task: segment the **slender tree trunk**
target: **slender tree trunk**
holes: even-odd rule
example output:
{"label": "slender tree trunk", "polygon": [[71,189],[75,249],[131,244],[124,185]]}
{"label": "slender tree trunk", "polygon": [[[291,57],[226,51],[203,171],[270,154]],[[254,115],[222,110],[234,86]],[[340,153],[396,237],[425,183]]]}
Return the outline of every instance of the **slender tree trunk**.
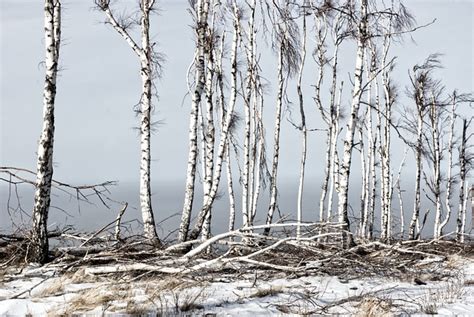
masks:
{"label": "slender tree trunk", "polygon": [[423,86],[421,83],[417,92],[419,101],[417,103],[417,135],[415,151],[415,161],[416,165],[415,180],[415,194],[414,207],[409,229],[408,239],[412,240],[415,238],[417,225],[419,222],[419,218],[421,206],[421,183],[422,161],[422,156],[423,138],[422,140],[423,132],[424,104],[424,96],[423,98],[424,91]]}
{"label": "slender tree trunk", "polygon": [[[392,198],[392,188],[391,161],[391,122],[392,106],[394,102],[394,96],[390,86],[389,75],[388,71],[384,70],[382,74],[385,104],[384,110],[383,141],[381,145],[382,178],[383,187],[382,194],[382,222],[381,239],[389,241],[391,235],[391,220]],[[386,65],[386,59],[388,51],[388,45],[385,45],[385,51],[382,64],[382,68],[385,69]]]}
{"label": "slender tree trunk", "polygon": [[198,153],[198,129],[199,107],[205,85],[205,56],[204,52],[206,39],[207,20],[209,0],[197,0],[196,7],[197,22],[196,31],[197,40],[195,58],[194,62],[195,66],[195,72],[196,84],[192,98],[191,111],[189,127],[189,150],[188,159],[185,196],[179,232],[179,241],[183,242],[187,240],[191,216],[194,197],[197,159]]}
{"label": "slender tree trunk", "polygon": [[439,109],[434,96],[433,95],[430,112],[431,113],[432,137],[434,155],[433,160],[433,172],[434,182],[433,186],[435,202],[436,206],[434,230],[434,238],[439,239],[441,235],[441,169],[441,151],[440,146],[439,123]]}
{"label": "slender tree trunk", "polygon": [[153,44],[150,43],[150,15],[156,0],[139,0],[140,14],[141,48],[128,32],[128,26],[117,20],[114,15],[109,6],[110,1],[104,0],[96,0],[95,2],[98,8],[106,14],[108,21],[112,26],[123,38],[140,59],[140,72],[142,83],[142,92],[140,100],[140,107],[138,111],[140,116],[140,203],[145,237],[157,243],[160,242],[157,235],[151,200],[151,121],[153,80],[156,75],[154,71],[157,62],[154,58]]}
{"label": "slender tree trunk", "polygon": [[[299,225],[302,221],[303,201],[304,186],[305,170],[307,151],[307,134],[306,117],[304,107],[304,103],[303,94],[301,86],[305,60],[306,56],[306,13],[304,10],[303,15],[303,30],[302,45],[301,54],[302,58],[298,74],[297,85],[297,90],[299,101],[299,105],[301,120],[301,125],[300,127],[302,135],[302,144],[300,170],[300,174],[298,190],[297,211],[297,221]],[[297,229],[297,238],[301,238],[301,228],[298,224]]]}
{"label": "slender tree trunk", "polygon": [[259,100],[257,108],[255,112],[256,128],[256,134],[258,138],[256,141],[256,155],[255,153],[256,166],[254,188],[253,192],[251,213],[252,217],[252,224],[257,213],[258,200],[260,196],[260,192],[262,188],[265,178],[264,174],[266,171],[265,139],[264,137],[265,131],[263,123],[263,106],[264,98],[259,77],[257,77],[258,83]]}
{"label": "slender tree trunk", "polygon": [[466,158],[467,136],[467,132],[468,124],[466,119],[464,119],[463,122],[460,150],[459,151],[460,181],[459,194],[459,205],[458,210],[456,231],[457,235],[457,241],[464,242],[465,225],[466,215],[466,211],[468,196],[468,185],[466,180],[467,176],[467,162]]}
{"label": "slender tree trunk", "polygon": [[372,177],[372,167],[375,157],[372,151],[374,139],[373,133],[372,114],[372,81],[370,80],[374,75],[376,64],[375,52],[372,48],[371,52],[370,63],[369,60],[369,54],[367,54],[366,61],[368,86],[367,91],[367,99],[368,107],[365,120],[366,120],[367,140],[367,158],[365,162],[365,154],[363,154],[362,160],[364,168],[363,179],[365,184],[362,188],[363,194],[361,198],[361,216],[360,233],[363,238],[368,238],[368,230],[370,217],[369,215],[371,204],[371,190],[375,185]]}
{"label": "slender tree trunk", "polygon": [[235,196],[233,188],[231,161],[230,150],[229,151],[230,146],[230,142],[228,142],[226,150],[226,162],[227,184],[229,199],[229,223],[228,230],[232,232],[235,228],[235,216],[236,212],[235,201]]}
{"label": "slender tree trunk", "polygon": [[339,94],[338,98],[334,107],[334,114],[331,132],[330,151],[330,158],[331,162],[329,172],[330,179],[329,180],[328,206],[327,217],[327,221],[332,221],[332,214],[333,216],[332,208],[334,196],[334,189],[339,190],[339,155],[337,149],[337,141],[340,133],[339,124],[341,101],[344,81],[340,83]]}
{"label": "slender tree trunk", "polygon": [[[405,224],[404,209],[401,185],[401,176],[402,170],[405,164],[408,151],[408,149],[405,149],[403,158],[400,164],[400,165],[395,183],[395,184],[397,191],[399,201],[400,217],[400,239],[403,240],[404,234]],[[393,188],[392,191],[393,193]]]}
{"label": "slender tree trunk", "polygon": [[38,147],[37,168],[33,215],[32,217],[33,225],[31,236],[31,243],[28,256],[28,259],[33,262],[44,263],[48,260],[48,255],[49,247],[47,233],[47,223],[50,204],[51,186],[53,170],[54,120],[54,114],[56,90],[56,81],[58,69],[61,31],[61,2],[58,0],[45,0],[44,7],[44,25],[46,54],[45,59],[45,66],[46,70],[43,97],[43,125]]}
{"label": "slender tree trunk", "polygon": [[158,241],[151,201],[151,144],[150,140],[151,136],[151,122],[152,100],[152,81],[153,75],[152,56],[153,52],[150,43],[149,29],[150,27],[149,20],[150,9],[148,0],[142,0],[141,34],[142,44],[142,48],[140,58],[141,65],[142,93],[140,114],[141,112],[141,122],[140,126],[141,146],[140,169],[140,201],[145,237],[154,241]]}
{"label": "slender tree trunk", "polygon": [[[207,62],[205,90],[206,102],[206,109],[205,124],[203,128],[204,154],[204,158],[203,162],[204,166],[204,187],[203,185],[204,194],[203,205],[206,200],[212,187],[212,183],[214,163],[215,130],[214,119],[213,83],[214,81],[215,66],[214,55],[214,41],[212,38],[207,40],[206,44],[205,57]],[[203,228],[202,238],[206,239],[210,238],[211,230],[211,220],[212,212],[208,212]],[[215,32],[214,23],[214,15],[212,21],[211,33]]]}
{"label": "slender tree trunk", "polygon": [[[231,141],[231,135],[228,136],[227,146],[225,150],[225,154],[227,181],[227,185],[229,204],[229,218],[228,231],[233,231],[235,228],[235,217],[236,213],[235,200],[235,195],[233,185],[233,178],[231,157],[230,153]],[[224,32],[221,38],[221,45],[217,60],[216,61],[217,73],[216,84],[220,93],[219,98],[219,102],[221,114],[221,124],[223,124],[225,120],[225,112],[226,114],[225,103],[223,69],[222,65],[225,43],[226,34]]]}
{"label": "slender tree trunk", "polygon": [[[266,223],[267,225],[272,223],[274,213],[277,208],[277,178],[279,158],[280,144],[281,115],[282,111],[283,95],[284,86],[283,69],[283,49],[280,44],[278,55],[278,91],[276,108],[275,121],[273,150],[272,169],[271,173],[270,192],[270,202],[267,215]],[[265,228],[264,233],[268,235],[270,228]]]}
{"label": "slender tree trunk", "polygon": [[319,221],[324,221],[325,219],[326,202],[327,198],[330,175],[331,164],[333,159],[330,155],[330,151],[332,144],[332,135],[334,124],[331,119],[334,104],[335,88],[337,73],[337,69],[336,69],[339,44],[335,43],[332,68],[332,76],[331,97],[329,113],[329,117],[323,106],[321,98],[321,87],[324,76],[324,68],[326,63],[325,50],[326,52],[325,42],[327,31],[324,18],[316,15],[315,20],[317,39],[315,53],[316,51],[316,63],[319,67],[315,87],[315,96],[314,100],[323,120],[328,127],[327,131],[326,152],[324,174],[323,182],[321,188],[321,192],[319,204]]}
{"label": "slender tree trunk", "polygon": [[244,132],[244,162],[242,180],[242,207],[243,225],[244,227],[251,226],[250,220],[251,218],[250,207],[252,192],[252,182],[250,178],[251,174],[252,165],[251,161],[255,161],[251,156],[251,131],[252,127],[251,122],[251,109],[252,97],[257,92],[253,89],[255,86],[255,35],[254,25],[256,0],[251,1],[253,2],[248,3],[250,14],[248,25],[248,32],[247,37],[248,39],[246,52],[247,60],[246,88],[244,102],[245,125]]}
{"label": "slender tree trunk", "polygon": [[230,101],[221,130],[215,163],[214,167],[212,187],[206,201],[204,203],[197,217],[197,220],[193,230],[189,236],[191,240],[196,239],[202,231],[203,224],[213,204],[217,194],[221,177],[222,165],[225,158],[225,150],[228,144],[229,136],[229,132],[237,96],[237,45],[239,41],[241,31],[240,28],[240,19],[235,1],[233,2],[234,20],[234,33],[231,52],[231,88]]}
{"label": "slender tree trunk", "polygon": [[452,196],[452,189],[453,181],[452,177],[453,161],[454,135],[454,127],[456,119],[456,90],[453,94],[452,106],[451,107],[450,120],[449,133],[448,146],[447,181],[447,186],[445,199],[446,211],[446,215],[444,221],[440,225],[440,232],[442,235],[444,227],[445,227],[449,221],[452,215],[452,206],[451,202]]}
{"label": "slender tree trunk", "polygon": [[[255,153],[254,157],[255,161],[255,173],[254,188],[252,194],[252,202],[250,211],[251,217],[251,223],[253,224],[257,211],[258,202],[262,185],[262,181],[264,180],[264,176],[262,176],[265,171],[266,167],[265,144],[264,135],[263,116],[262,118],[264,98],[263,92],[260,86],[262,84],[258,83],[259,98],[258,105],[256,108],[255,113],[256,136]],[[257,78],[258,82],[259,82],[258,76]]]}
{"label": "slender tree trunk", "polygon": [[367,217],[365,213],[366,211],[367,196],[368,190],[365,189],[368,187],[368,180],[366,176],[368,168],[367,155],[365,148],[364,135],[363,131],[364,125],[360,123],[359,128],[359,145],[360,149],[361,169],[362,178],[361,181],[361,185],[360,208],[360,220],[358,230],[358,237],[364,237],[365,221]]}
{"label": "slender tree trunk", "polygon": [[[348,206],[349,184],[352,156],[352,151],[354,144],[354,136],[357,123],[361,99],[363,93],[362,88],[364,56],[366,47],[367,27],[367,0],[362,0],[361,5],[361,20],[358,28],[357,47],[357,54],[354,78],[354,84],[351,107],[350,117],[348,120],[346,133],[343,150],[344,148],[343,160],[341,168],[338,216],[339,223],[343,224],[346,231],[350,231],[350,223],[348,215]],[[352,234],[346,233],[343,236],[343,245],[346,247],[354,244]]]}

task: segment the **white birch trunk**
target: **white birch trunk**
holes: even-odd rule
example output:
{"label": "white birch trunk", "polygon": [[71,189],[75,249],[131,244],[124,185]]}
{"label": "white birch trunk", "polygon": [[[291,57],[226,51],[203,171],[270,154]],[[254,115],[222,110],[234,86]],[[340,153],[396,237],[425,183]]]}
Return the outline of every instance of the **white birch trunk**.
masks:
{"label": "white birch trunk", "polygon": [[443,221],[440,225],[440,231],[443,235],[443,230],[449,221],[452,215],[452,207],[451,203],[452,195],[452,188],[453,182],[452,178],[453,160],[454,135],[454,127],[456,119],[456,112],[455,114],[456,106],[456,92],[454,92],[450,115],[450,120],[448,146],[448,156],[447,169],[448,167],[447,176],[447,186],[445,199],[446,213],[445,219]]}
{"label": "white birch trunk", "polygon": [[96,4],[106,14],[108,21],[112,26],[123,38],[140,59],[140,73],[142,84],[142,91],[139,111],[140,117],[140,205],[144,229],[144,236],[156,243],[159,243],[153,213],[151,199],[151,124],[153,79],[157,75],[153,73],[156,61],[153,60],[153,47],[150,41],[150,15],[156,0],[140,0],[139,4],[140,8],[141,48],[134,40],[128,32],[126,27],[119,22],[115,17],[109,6],[109,1],[97,1]]}
{"label": "white birch trunk", "polygon": [[433,162],[433,172],[434,182],[433,186],[436,206],[434,230],[434,238],[439,239],[441,235],[441,151],[440,146],[439,123],[439,111],[438,106],[433,95],[431,106],[431,112],[432,138],[434,155]]}
{"label": "white birch trunk", "polygon": [[374,158],[372,151],[374,139],[373,133],[372,116],[372,81],[370,80],[374,75],[374,71],[376,66],[375,61],[375,54],[373,50],[371,50],[371,61],[369,64],[369,54],[367,54],[366,62],[367,68],[367,79],[368,83],[367,92],[367,99],[368,107],[365,120],[366,120],[367,140],[367,158],[364,163],[365,156],[361,158],[363,163],[364,169],[363,177],[365,185],[362,189],[363,193],[363,197],[361,197],[361,214],[360,235],[364,238],[368,238],[369,216],[371,201],[371,189],[374,185],[372,176],[372,165]]}
{"label": "white birch trunk", "polygon": [[[359,127],[359,145],[360,149],[361,169],[362,178],[361,183],[360,209],[360,221],[358,229],[358,237],[365,237],[364,231],[365,229],[366,212],[366,208],[368,189],[367,191],[368,185],[368,180],[366,176],[369,169],[367,158],[367,154],[365,148],[364,136],[363,129],[362,123]],[[371,109],[367,109],[368,112]]]}
{"label": "white birch trunk", "polygon": [[235,216],[236,212],[235,201],[235,196],[233,188],[233,180],[231,164],[230,147],[230,142],[228,141],[226,152],[225,157],[226,155],[226,166],[227,180],[227,184],[229,199],[229,222],[228,231],[233,231],[235,228]]}
{"label": "white birch trunk", "polygon": [[256,165],[255,164],[254,178],[254,186],[252,194],[252,202],[250,211],[251,217],[251,223],[253,224],[257,211],[258,202],[262,185],[262,176],[265,163],[265,147],[263,119],[262,114],[263,112],[264,96],[259,83],[259,89],[258,87],[259,94],[259,98],[258,107],[255,112],[256,128],[256,149],[254,157]]}
{"label": "white birch trunk", "polygon": [[256,95],[256,91],[253,89],[255,81],[255,58],[254,54],[255,38],[254,22],[256,1],[254,0],[251,3],[247,3],[250,10],[250,16],[248,24],[248,32],[247,36],[248,40],[246,52],[247,60],[246,89],[244,101],[244,115],[245,119],[244,140],[244,162],[242,180],[242,206],[243,226],[246,227],[251,226],[251,222],[250,205],[252,193],[252,187],[250,178],[251,174],[251,160],[254,161],[251,157],[251,131],[252,127],[251,122],[251,109],[252,95]]}
{"label": "white birch trunk", "polygon": [[195,240],[202,231],[203,224],[214,202],[218,190],[221,177],[222,165],[225,158],[225,151],[227,147],[229,136],[229,131],[237,96],[237,45],[239,41],[240,29],[240,24],[238,10],[235,1],[233,2],[234,20],[234,34],[232,42],[231,57],[231,89],[229,105],[225,117],[225,119],[222,125],[214,168],[212,187],[206,201],[204,203],[199,213],[193,230],[189,236],[190,240]]}
{"label": "white birch trunk", "polygon": [[50,204],[51,186],[53,170],[54,120],[54,114],[56,90],[56,81],[58,69],[61,31],[61,4],[59,0],[45,0],[44,7],[44,23],[45,45],[46,52],[45,61],[45,66],[46,70],[43,94],[43,122],[42,131],[38,145],[37,160],[37,169],[33,213],[32,215],[33,225],[31,236],[31,244],[28,256],[28,260],[33,262],[44,263],[48,260],[48,256],[49,246],[47,232],[47,223]]}
{"label": "white birch trunk", "polygon": [[[366,49],[367,23],[367,0],[362,0],[361,5],[361,20],[358,28],[357,45],[357,55],[354,76],[354,85],[352,97],[350,116],[348,120],[346,133],[343,150],[343,161],[341,167],[339,200],[338,211],[338,219],[339,223],[343,224],[345,230],[350,231],[350,223],[348,215],[348,204],[349,184],[352,156],[352,151],[354,144],[354,136],[358,118],[358,114],[362,95],[362,80],[365,49]],[[352,235],[346,233],[343,236],[343,245],[346,247],[353,244],[353,240]]]}
{"label": "white birch trunk", "polygon": [[331,97],[329,113],[329,118],[326,113],[321,98],[321,87],[324,76],[324,69],[326,61],[325,54],[325,41],[327,33],[327,29],[325,25],[325,17],[316,16],[315,22],[317,37],[316,50],[317,58],[316,62],[319,68],[315,86],[315,102],[323,120],[328,127],[326,144],[327,144],[325,160],[324,176],[321,188],[321,192],[319,204],[319,221],[324,221],[325,217],[326,203],[330,178],[330,171],[333,158],[332,159],[330,151],[332,144],[332,134],[334,126],[331,115],[333,114],[334,105],[335,87],[337,75],[336,64],[337,66],[337,57],[339,45],[335,43],[332,68],[332,76]]}
{"label": "white birch trunk", "polygon": [[140,73],[142,81],[142,86],[141,107],[140,112],[141,116],[140,131],[141,142],[140,173],[140,201],[145,237],[156,242],[158,241],[151,201],[151,124],[152,99],[152,93],[153,63],[152,58],[153,51],[150,45],[150,38],[149,34],[150,24],[149,14],[154,1],[142,0],[141,34],[142,44],[140,57],[141,67]]}
{"label": "white birch trunk", "polygon": [[205,39],[205,34],[207,26],[208,4],[208,0],[197,0],[196,6],[197,10],[197,26],[196,30],[197,44],[195,58],[195,70],[196,86],[193,93],[192,99],[189,129],[189,150],[187,167],[185,197],[183,207],[178,239],[181,243],[187,240],[194,198],[197,159],[198,153],[198,129],[199,107],[205,85],[205,59],[204,55]]}
{"label": "white birch trunk", "polygon": [[298,74],[297,85],[297,91],[299,99],[299,105],[301,120],[301,125],[300,127],[302,135],[302,147],[301,152],[300,173],[298,190],[297,209],[297,238],[301,238],[301,227],[300,225],[302,221],[303,203],[304,184],[305,176],[305,170],[307,151],[307,132],[306,119],[304,107],[304,103],[303,94],[301,86],[305,60],[306,56],[306,13],[304,10],[303,15],[303,32],[302,41],[301,58],[301,62]]}
{"label": "white birch trunk", "polygon": [[464,243],[464,238],[467,207],[468,193],[468,185],[466,180],[467,176],[467,163],[466,159],[467,135],[467,130],[468,126],[466,118],[464,119],[463,122],[460,150],[459,151],[459,162],[460,170],[459,174],[460,179],[459,196],[459,205],[458,210],[456,231],[457,235],[457,240]]}
{"label": "white birch trunk", "polygon": [[341,102],[343,87],[344,82],[341,82],[339,90],[339,95],[337,99],[336,103],[334,107],[334,115],[330,145],[330,157],[331,161],[329,173],[330,178],[329,181],[329,191],[328,195],[327,216],[327,221],[331,222],[332,220],[333,211],[332,213],[334,194],[334,189],[339,190],[339,161],[337,149],[337,142],[339,135],[340,131],[339,126],[340,110]]}
{"label": "white birch trunk", "polygon": [[[215,132],[214,117],[213,84],[214,80],[215,67],[213,49],[213,39],[209,39],[206,44],[206,51],[205,56],[207,63],[205,90],[206,100],[206,119],[203,125],[204,157],[203,161],[204,167],[204,181],[203,188],[204,192],[203,205],[211,191],[212,184],[214,161]],[[202,239],[206,240],[210,237],[211,231],[211,219],[212,213],[211,211],[207,214],[203,229]],[[213,19],[211,31],[214,32],[214,19]]]}
{"label": "white birch trunk", "polygon": [[[227,181],[227,187],[229,203],[229,218],[228,231],[233,231],[235,228],[235,218],[236,212],[235,199],[235,195],[233,187],[233,179],[230,146],[231,148],[231,136],[228,136],[227,146],[225,150],[226,171]],[[225,106],[224,81],[223,76],[223,69],[222,65],[225,43],[226,34],[224,33],[222,34],[220,51],[218,57],[220,57],[216,60],[217,74],[217,85],[219,89],[220,95],[219,101],[221,114],[221,125],[225,122],[225,115],[226,111]]]}
{"label": "white birch trunk", "polygon": [[[392,196],[392,180],[390,160],[391,150],[390,148],[391,144],[391,122],[392,106],[394,102],[394,98],[393,93],[390,91],[389,72],[384,70],[382,75],[383,79],[385,102],[384,114],[383,137],[383,143],[381,147],[382,175],[383,190],[382,191],[382,222],[381,239],[385,240],[389,240],[391,236],[391,218]],[[389,45],[385,45],[385,51],[382,64],[382,68],[386,68],[386,59]]]}
{"label": "white birch trunk", "polygon": [[423,132],[424,104],[424,100],[423,93],[424,89],[422,83],[418,88],[419,104],[417,104],[417,135],[415,153],[416,170],[415,175],[415,194],[414,207],[412,216],[409,228],[408,239],[412,240],[415,239],[417,226],[419,223],[419,218],[421,206],[421,183],[422,161],[422,154],[423,138],[422,140]]}
{"label": "white birch trunk", "polygon": [[[273,151],[272,168],[271,172],[270,189],[270,202],[267,214],[266,224],[268,225],[272,223],[273,216],[275,211],[277,207],[277,179],[279,158],[280,144],[281,115],[282,111],[283,95],[284,84],[283,73],[283,49],[280,44],[278,55],[278,89],[276,109],[275,119]],[[264,233],[268,235],[270,228],[265,228]]]}

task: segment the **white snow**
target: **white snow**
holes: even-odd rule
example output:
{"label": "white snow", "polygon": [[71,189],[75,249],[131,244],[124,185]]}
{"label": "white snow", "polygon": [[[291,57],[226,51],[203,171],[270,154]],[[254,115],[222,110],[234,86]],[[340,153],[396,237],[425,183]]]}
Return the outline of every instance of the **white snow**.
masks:
{"label": "white snow", "polygon": [[[267,281],[261,276],[250,273],[238,280],[236,276],[216,276],[214,282],[197,282],[188,277],[181,280],[175,276],[161,276],[139,281],[126,282],[120,279],[112,281],[102,278],[92,282],[78,282],[70,277],[54,277],[54,270],[26,269],[9,282],[10,276],[5,276],[0,285],[0,316],[23,316],[27,314],[35,316],[48,316],[74,312],[92,315],[102,315],[102,313],[134,313],[138,308],[142,312],[164,312],[175,313],[175,306],[183,307],[187,305],[197,315],[211,313],[220,316],[252,316],[295,315],[319,311],[323,306],[334,305],[324,310],[323,314],[355,314],[372,300],[378,301],[376,307],[389,307],[392,313],[405,313],[422,316],[430,310],[444,316],[468,316],[474,314],[474,259],[463,259],[460,265],[462,275],[443,281],[427,281],[427,285],[417,285],[411,281],[401,281],[385,277],[374,277],[349,280],[332,276],[310,276],[295,278],[285,277],[281,274]],[[106,300],[97,303],[85,309],[78,306],[78,311],[71,310],[72,303],[83,296],[87,296],[88,291],[92,300],[106,294]],[[61,287],[55,292],[47,291],[59,283]],[[84,269],[80,274],[87,277]],[[175,282],[166,284],[171,278]]]}

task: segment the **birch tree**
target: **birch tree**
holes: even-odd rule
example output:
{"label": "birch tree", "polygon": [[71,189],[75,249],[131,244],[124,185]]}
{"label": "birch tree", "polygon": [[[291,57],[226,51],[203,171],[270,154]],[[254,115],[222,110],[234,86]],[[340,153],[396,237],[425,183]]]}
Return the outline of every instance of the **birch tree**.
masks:
{"label": "birch tree", "polygon": [[[297,221],[299,224],[302,222],[303,200],[304,187],[305,175],[306,159],[307,155],[307,135],[306,116],[304,106],[304,101],[302,87],[302,79],[306,54],[307,29],[306,24],[306,2],[302,5],[304,6],[302,14],[303,16],[302,29],[301,60],[298,72],[297,83],[297,91],[299,103],[299,107],[301,122],[300,128],[302,136],[301,161],[300,166],[300,171],[298,191],[297,208]],[[297,238],[301,238],[301,227],[297,225]]]}
{"label": "birch tree", "polygon": [[439,227],[440,236],[442,233],[444,228],[448,223],[451,217],[452,213],[452,197],[453,191],[452,189],[454,181],[453,174],[453,163],[454,141],[454,129],[456,117],[457,93],[458,92],[454,91],[451,98],[451,106],[449,116],[449,125],[448,134],[449,132],[447,150],[448,154],[446,188],[445,202],[446,212],[445,218]]}
{"label": "birch tree", "polygon": [[419,226],[421,203],[421,177],[423,168],[423,164],[422,160],[424,151],[423,143],[424,121],[427,114],[429,102],[427,100],[427,92],[432,88],[435,83],[432,77],[432,71],[439,67],[438,55],[434,54],[429,56],[422,64],[414,66],[410,76],[411,86],[409,93],[415,104],[415,124],[412,124],[409,119],[405,121],[407,129],[415,135],[415,140],[412,145],[415,153],[415,162],[416,166],[415,177],[415,197],[413,211],[409,227],[408,239],[413,240],[417,233],[417,227]]}
{"label": "birch tree", "polygon": [[[155,0],[139,0],[139,21],[135,22],[133,18],[127,19],[122,19],[118,18],[110,6],[110,0],[95,0],[96,6],[105,13],[108,22],[129,45],[140,61],[140,73],[142,84],[142,91],[139,104],[137,111],[140,117],[140,205],[144,229],[144,236],[154,242],[159,243],[158,234],[157,236],[152,206],[151,193],[151,133],[152,123],[151,118],[153,106],[152,101],[154,85],[153,81],[158,75],[159,59],[154,49],[155,43],[150,42],[150,16],[154,10]],[[139,24],[140,28],[140,41],[135,40],[130,32],[130,27],[134,24]]]}
{"label": "birch tree", "polygon": [[472,121],[472,117],[470,120],[463,119],[462,124],[462,130],[460,144],[458,149],[459,153],[459,166],[460,170],[459,175],[459,204],[456,222],[456,238],[459,242],[463,243],[465,239],[465,233],[467,209],[467,202],[469,198],[469,190],[470,192],[468,177],[470,168],[472,168],[474,160],[474,156],[469,151],[469,141],[473,134],[469,134],[468,129]]}
{"label": "birch tree", "polygon": [[[298,26],[291,16],[291,5],[289,1],[285,0],[280,3],[273,2],[274,6],[271,16],[274,29],[273,31],[275,37],[274,48],[277,52],[278,59],[277,64],[277,75],[278,85],[276,106],[275,113],[275,121],[273,137],[273,152],[271,169],[270,188],[270,201],[267,214],[266,225],[272,223],[273,216],[277,208],[277,193],[278,170],[280,150],[280,139],[282,112],[284,99],[285,79],[294,75],[298,68],[300,57],[298,49],[300,45]],[[265,235],[269,233],[270,228],[268,226],[264,231]]]}
{"label": "birch tree", "polygon": [[[344,140],[343,153],[343,160],[341,166],[338,209],[338,221],[345,226],[344,229],[350,232],[350,223],[348,213],[349,180],[351,168],[352,156],[352,152],[354,145],[354,137],[363,91],[362,82],[363,84],[363,67],[367,41],[368,37],[368,0],[361,0],[360,5],[360,15],[357,27],[357,33],[356,37],[357,45],[356,63],[354,75],[354,85],[352,95],[351,108],[346,130],[346,135]],[[345,233],[343,236],[343,245],[348,246],[354,244],[352,235]]]}
{"label": "birch tree", "polygon": [[48,259],[48,254],[49,246],[47,232],[47,224],[51,198],[51,186],[53,174],[53,157],[55,121],[54,110],[55,112],[56,82],[58,69],[61,35],[61,0],[45,0],[44,5],[44,29],[46,56],[45,57],[45,66],[46,70],[43,94],[43,122],[42,131],[38,145],[36,181],[32,221],[33,219],[33,226],[31,234],[31,243],[28,255],[28,259],[33,262],[45,263]]}
{"label": "birch tree", "polygon": [[441,113],[441,107],[437,95],[436,97],[432,91],[431,101],[429,105],[429,110],[428,114],[431,130],[431,134],[429,158],[433,167],[433,173],[431,181],[428,181],[428,186],[434,197],[435,211],[434,234],[434,239],[439,239],[441,235],[441,215],[442,211],[441,192],[441,181],[442,183],[441,175],[442,149],[440,131],[443,128],[440,128],[442,118]]}
{"label": "birch tree", "polygon": [[240,23],[241,19],[241,13],[235,1],[232,2],[233,22],[234,30],[233,35],[231,53],[231,85],[229,101],[224,120],[221,125],[222,125],[220,133],[219,140],[213,173],[212,186],[209,193],[206,198],[200,211],[197,216],[197,219],[193,229],[189,236],[191,240],[196,239],[202,232],[203,225],[206,218],[211,209],[217,194],[222,174],[222,167],[226,154],[226,149],[228,145],[229,136],[234,118],[234,109],[236,104],[237,94],[237,63],[238,45],[241,34],[241,27]]}
{"label": "birch tree", "polygon": [[194,17],[196,42],[196,46],[193,63],[195,74],[195,86],[192,95],[191,109],[189,127],[189,150],[187,167],[185,195],[179,231],[179,241],[183,242],[187,240],[194,198],[197,160],[198,154],[198,127],[199,109],[203,92],[205,85],[205,54],[206,38],[209,4],[209,0],[197,0],[190,10],[194,13]]}

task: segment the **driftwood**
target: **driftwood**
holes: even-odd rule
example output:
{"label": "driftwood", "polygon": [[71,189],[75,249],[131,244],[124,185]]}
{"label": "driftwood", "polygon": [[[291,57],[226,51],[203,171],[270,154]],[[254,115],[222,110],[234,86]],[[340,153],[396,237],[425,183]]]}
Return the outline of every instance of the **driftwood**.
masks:
{"label": "driftwood", "polygon": [[[442,240],[436,241],[404,241],[388,244],[378,241],[359,241],[357,246],[347,249],[341,248],[340,239],[342,231],[340,224],[306,223],[281,223],[243,228],[220,234],[204,241],[198,240],[175,244],[159,249],[142,236],[124,237],[118,242],[116,232],[107,231],[120,222],[121,211],[117,219],[89,235],[74,233],[71,229],[55,232],[55,239],[64,240],[72,245],[65,247],[60,245],[51,251],[52,261],[44,267],[65,272],[74,271],[84,266],[87,275],[128,275],[132,278],[153,274],[188,275],[199,279],[212,278],[214,272],[234,272],[234,276],[251,271],[260,271],[259,276],[276,272],[298,276],[308,274],[328,274],[346,279],[375,275],[380,276],[403,277],[421,274],[439,274],[450,253],[472,252],[463,245]],[[22,236],[18,234],[11,236],[0,236],[0,240],[9,241],[8,246],[15,256],[6,257],[0,268],[4,268],[21,259],[21,251],[26,247],[28,240]],[[295,234],[295,229],[298,225],[306,231],[299,239]],[[272,228],[272,234],[267,236],[262,232],[267,228]],[[189,252],[182,253],[183,247],[193,247]],[[9,252],[4,248],[0,247],[0,252]],[[212,252],[206,253],[209,248]]]}

